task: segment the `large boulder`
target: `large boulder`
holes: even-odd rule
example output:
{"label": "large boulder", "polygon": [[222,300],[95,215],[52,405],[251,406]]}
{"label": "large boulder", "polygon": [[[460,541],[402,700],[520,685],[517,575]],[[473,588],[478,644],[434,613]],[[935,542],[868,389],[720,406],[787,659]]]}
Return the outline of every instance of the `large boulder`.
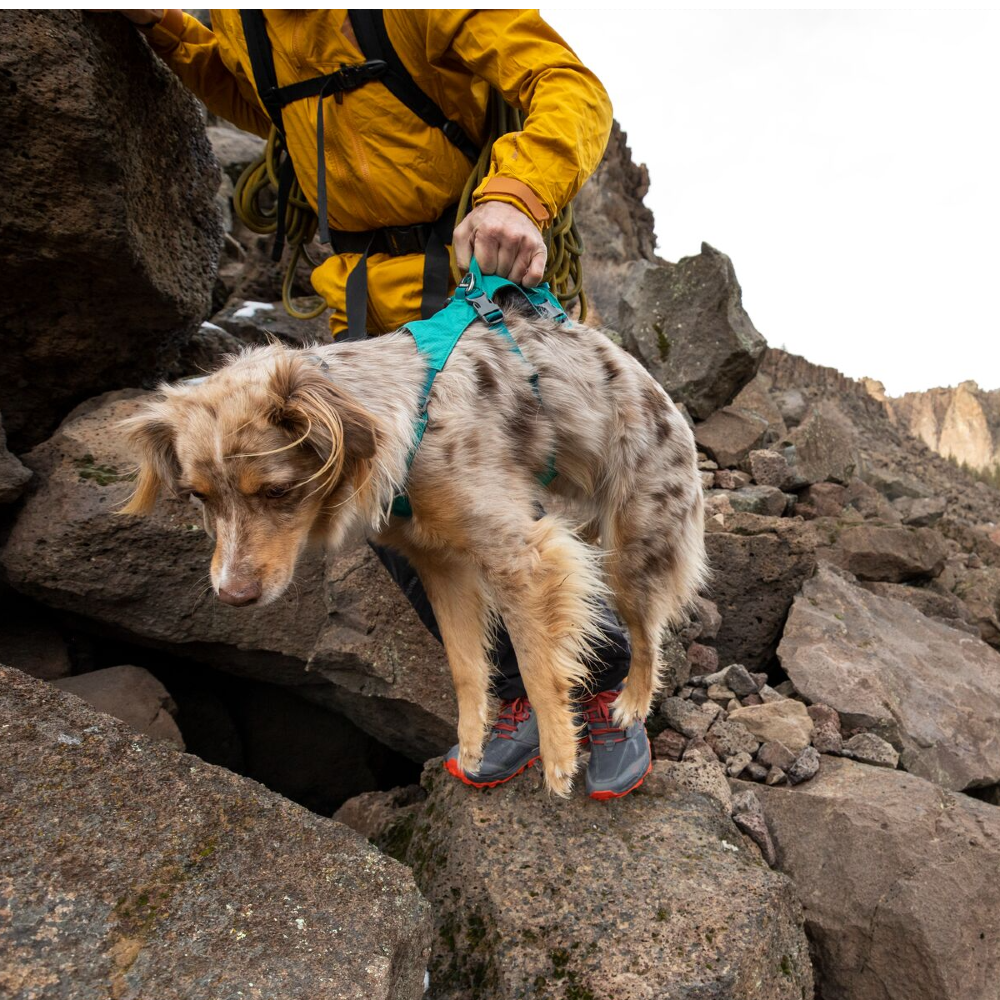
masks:
{"label": "large boulder", "polygon": [[795,600],[777,652],[782,666],[798,691],[811,701],[836,708],[846,729],[876,730],[899,750],[903,768],[954,790],[1000,783],[1000,654],[977,638],[927,618],[908,603],[877,595],[859,587],[852,577],[822,565]]}
{"label": "large boulder", "polygon": [[793,878],[802,900],[815,963],[818,989],[824,1000],[995,1000],[1000,972],[1000,881],[1000,809],[902,772],[826,757],[818,776],[794,788],[752,785],[762,803],[781,870]]}
{"label": "large boulder", "polygon": [[17,452],[43,439],[74,404],[106,388],[157,377],[208,312],[223,232],[213,200],[220,176],[195,102],[124,17],[73,10],[10,10],[0,22],[0,122],[8,154],[0,165],[0,264],[7,293],[0,297],[0,379],[8,435]]}
{"label": "large boulder", "polygon": [[608,1000],[650,1000],[661,997],[717,998],[746,997],[799,999],[812,996],[811,968],[792,883],[764,865],[756,847],[744,839],[711,791],[690,791],[671,776],[686,765],[657,762],[642,788],[625,799],[595,804],[579,790],[570,800],[553,802],[533,770],[507,785],[483,793],[463,786],[433,761],[425,770],[426,804],[393,828],[393,841],[412,865],[417,882],[435,910],[439,935],[430,960],[431,994],[437,1000],[508,1000],[512,997]]}
{"label": "large boulder", "polygon": [[93,708],[121,720],[138,732],[172,743],[180,749],[184,749],[184,742],[175,720],[177,709],[168,691],[158,679],[145,669],[132,665],[119,665],[53,681],[58,688],[80,698]]}
{"label": "large boulder", "polygon": [[52,687],[8,668],[0,668],[0,725],[3,731],[3,766],[0,770],[0,882],[4,921],[0,921],[1,985],[7,995],[19,997],[114,997],[120,1000],[222,996],[344,997],[354,1000],[417,1000],[421,997],[431,928],[426,905],[406,868],[383,856],[347,827],[314,815],[252,782],[147,738]]}
{"label": "large boulder", "polygon": [[342,711],[379,740],[420,762],[447,749],[454,740],[455,706],[446,658],[368,548],[344,552],[325,563],[319,555],[305,559],[295,585],[281,601],[258,609],[234,609],[221,605],[205,588],[213,544],[203,529],[200,512],[190,504],[165,497],[150,518],[119,517],[114,513],[130,492],[131,459],[117,424],[136,410],[141,393],[123,390],[89,401],[72,414],[51,439],[24,457],[37,476],[37,486],[25,503],[1,557],[11,582],[17,589],[49,605],[84,616],[114,634],[149,645],[174,647],[176,652],[249,677],[295,686],[303,696]]}
{"label": "large boulder", "polygon": [[739,662],[752,669],[762,668],[772,656],[790,607],[804,580],[812,574],[816,564],[815,549],[822,544],[833,542],[834,532],[827,518],[806,522],[795,519],[761,516],[750,513],[719,513],[707,518],[706,546],[712,573],[708,591],[723,618],[717,635],[707,642],[716,647],[722,664]]}
{"label": "large boulder", "polygon": [[694,418],[702,421],[729,402],[755,374],[767,345],[742,307],[741,292],[730,258],[704,243],[699,255],[681,259],[677,264],[637,262],[628,269],[621,292],[618,325],[625,347],[639,359],[677,401],[683,403]]}
{"label": "large boulder", "polygon": [[895,583],[931,579],[942,572],[948,552],[946,543],[940,534],[932,529],[866,523],[849,527],[839,533],[835,543],[825,554],[825,558],[862,579]]}

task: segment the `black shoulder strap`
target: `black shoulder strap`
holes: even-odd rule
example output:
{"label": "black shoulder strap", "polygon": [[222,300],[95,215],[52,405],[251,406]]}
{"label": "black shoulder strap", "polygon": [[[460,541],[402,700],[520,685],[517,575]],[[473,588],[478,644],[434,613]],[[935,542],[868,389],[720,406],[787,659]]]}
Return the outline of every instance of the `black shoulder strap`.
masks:
{"label": "black shoulder strap", "polygon": [[438,105],[422,91],[409,74],[392,45],[385,26],[384,13],[381,9],[351,10],[348,13],[361,50],[367,60],[383,60],[389,67],[382,81],[396,98],[429,126],[440,129],[450,141],[472,162],[477,161],[480,150],[458,123],[448,119]]}
{"label": "black shoulder strap", "polygon": [[279,92],[272,49],[267,29],[263,11],[242,9],[240,14],[251,63],[255,87],[266,111],[279,132],[283,134],[282,101]]}

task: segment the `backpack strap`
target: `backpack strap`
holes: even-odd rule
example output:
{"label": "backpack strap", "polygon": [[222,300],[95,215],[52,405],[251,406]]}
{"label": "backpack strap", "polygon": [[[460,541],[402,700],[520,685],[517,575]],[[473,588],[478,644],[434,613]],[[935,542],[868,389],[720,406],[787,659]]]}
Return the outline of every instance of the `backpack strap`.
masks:
{"label": "backpack strap", "polygon": [[349,17],[361,50],[366,59],[384,61],[388,68],[382,82],[399,101],[428,125],[441,130],[449,141],[454,145],[474,164],[479,158],[480,149],[457,122],[447,118],[441,109],[414,81],[393,47],[385,26],[383,9],[348,10]]}

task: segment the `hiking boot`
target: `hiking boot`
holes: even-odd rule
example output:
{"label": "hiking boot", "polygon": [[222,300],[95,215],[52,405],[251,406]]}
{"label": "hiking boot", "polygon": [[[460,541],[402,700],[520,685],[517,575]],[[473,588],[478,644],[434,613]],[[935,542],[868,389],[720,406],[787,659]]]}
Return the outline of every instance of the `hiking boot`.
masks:
{"label": "hiking boot", "polygon": [[532,765],[539,759],[539,743],[537,719],[526,696],[517,699],[501,701],[499,713],[486,744],[479,770],[470,774],[460,769],[457,762],[458,746],[453,747],[444,760],[444,767],[451,774],[468,785],[479,788],[492,788],[513,778]]}
{"label": "hiking boot", "polygon": [[601,692],[582,702],[580,708],[587,727],[590,745],[590,757],[586,777],[586,791],[591,798],[601,800],[625,796],[640,785],[652,767],[651,751],[643,720],[639,720],[625,729],[616,728],[611,715],[611,706],[622,688],[617,688],[609,691]]}

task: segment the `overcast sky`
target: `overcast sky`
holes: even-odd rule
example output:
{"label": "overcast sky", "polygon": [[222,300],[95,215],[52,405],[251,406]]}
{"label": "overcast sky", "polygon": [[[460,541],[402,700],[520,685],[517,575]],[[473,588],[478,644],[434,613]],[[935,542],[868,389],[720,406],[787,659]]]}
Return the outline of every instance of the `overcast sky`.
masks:
{"label": "overcast sky", "polygon": [[568,10],[548,7],[542,13],[604,81],[636,158],[649,166],[652,187],[646,201],[655,213],[659,254],[670,260],[696,253],[704,240],[731,256],[744,291],[744,306],[767,341],[856,377],[868,375],[882,380],[892,394],[974,379],[984,388],[1000,388],[1000,249],[1000,167],[997,100],[1000,89],[1000,16],[997,12],[699,11]]}

